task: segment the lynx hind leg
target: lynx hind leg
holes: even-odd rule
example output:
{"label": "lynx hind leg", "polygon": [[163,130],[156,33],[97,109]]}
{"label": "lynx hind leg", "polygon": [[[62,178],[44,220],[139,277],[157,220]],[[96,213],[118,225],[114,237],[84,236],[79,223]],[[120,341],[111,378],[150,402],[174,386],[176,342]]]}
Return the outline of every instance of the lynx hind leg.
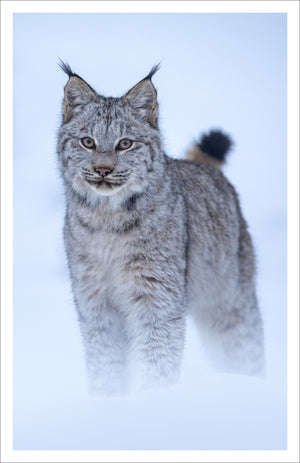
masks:
{"label": "lynx hind leg", "polygon": [[264,353],[263,324],[258,305],[255,288],[256,267],[252,241],[238,203],[237,204],[239,211],[240,232],[238,254],[238,260],[231,267],[231,271],[221,275],[216,288],[211,294],[211,300],[205,314],[204,335],[208,341],[207,345],[214,357],[218,367],[225,371],[254,375],[262,375],[264,371]]}
{"label": "lynx hind leg", "polygon": [[196,322],[201,333],[202,338],[204,342],[204,347],[217,369],[228,373],[237,373],[249,375],[263,375],[264,371],[264,362],[263,329],[262,320],[258,308],[255,294],[253,294],[246,302],[243,298],[230,309],[224,305],[223,307],[218,306],[207,308],[205,316],[199,311],[193,313]]}

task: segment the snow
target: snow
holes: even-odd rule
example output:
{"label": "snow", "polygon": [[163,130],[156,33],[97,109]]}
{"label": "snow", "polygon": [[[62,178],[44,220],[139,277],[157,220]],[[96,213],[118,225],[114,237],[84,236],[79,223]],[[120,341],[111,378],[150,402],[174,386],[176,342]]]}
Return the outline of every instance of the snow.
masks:
{"label": "snow", "polygon": [[[286,18],[284,14],[146,14],[14,14],[14,450],[227,450],[277,450],[286,448],[286,130]],[[158,90],[161,115],[161,125],[167,151],[170,155],[181,156],[200,132],[219,126],[232,135],[235,145],[225,172],[237,189],[255,243],[258,260],[258,293],[265,326],[267,357],[267,369],[265,378],[218,374],[206,360],[195,326],[188,320],[187,339],[181,381],[175,386],[128,397],[92,399],[88,397],[82,348],[72,297],[62,241],[64,206],[63,187],[57,171],[55,148],[56,131],[59,125],[61,102],[66,77],[57,67],[58,57],[68,61],[74,70],[104,95],[119,96],[150,71],[151,66],[162,59],[162,68],[152,79]]]}

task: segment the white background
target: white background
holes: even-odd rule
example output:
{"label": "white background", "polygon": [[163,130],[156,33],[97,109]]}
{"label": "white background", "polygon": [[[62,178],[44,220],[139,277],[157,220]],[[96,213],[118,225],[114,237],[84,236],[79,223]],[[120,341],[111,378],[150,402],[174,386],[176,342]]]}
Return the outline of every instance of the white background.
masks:
{"label": "white background", "polygon": [[[14,415],[14,448],[22,449],[284,449],[286,445],[286,89],[286,15],[206,15],[202,14],[152,15],[47,15],[15,15],[14,24]],[[75,71],[102,94],[119,96],[146,74],[155,62],[162,60],[162,68],[153,80],[158,90],[161,112],[161,125],[168,154],[181,157],[194,136],[212,127],[221,127],[233,136],[235,147],[225,171],[240,193],[242,206],[256,245],[258,260],[258,292],[265,325],[268,369],[265,380],[217,374],[212,372],[203,355],[197,335],[190,323],[181,383],[176,387],[129,398],[91,401],[87,396],[81,344],[74,312],[61,237],[64,208],[62,186],[57,173],[55,155],[55,137],[60,118],[62,89],[67,77],[56,67],[58,56],[68,60]]]}

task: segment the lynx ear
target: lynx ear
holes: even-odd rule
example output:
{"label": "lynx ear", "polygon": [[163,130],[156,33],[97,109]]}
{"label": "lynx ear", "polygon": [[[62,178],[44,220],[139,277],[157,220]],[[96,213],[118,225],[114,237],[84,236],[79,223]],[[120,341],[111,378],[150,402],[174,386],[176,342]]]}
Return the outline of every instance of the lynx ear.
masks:
{"label": "lynx ear", "polygon": [[145,78],[133,87],[125,96],[125,101],[129,103],[141,116],[143,118],[147,120],[153,127],[157,127],[158,108],[157,97],[157,93],[155,88],[151,80],[152,75],[158,70],[159,66],[160,65],[156,65]]}
{"label": "lynx ear", "polygon": [[86,105],[92,101],[96,101],[97,95],[94,91],[85,81],[80,78],[76,76],[71,76],[65,87],[64,91],[63,112],[64,118],[64,122],[68,122],[71,118],[75,111],[77,106]]}
{"label": "lynx ear", "polygon": [[60,59],[59,67],[70,77],[64,89],[63,111],[64,121],[65,123],[69,121],[72,117],[78,106],[85,105],[92,101],[96,101],[98,97],[97,93],[79,76],[73,72],[69,64],[61,60]]}

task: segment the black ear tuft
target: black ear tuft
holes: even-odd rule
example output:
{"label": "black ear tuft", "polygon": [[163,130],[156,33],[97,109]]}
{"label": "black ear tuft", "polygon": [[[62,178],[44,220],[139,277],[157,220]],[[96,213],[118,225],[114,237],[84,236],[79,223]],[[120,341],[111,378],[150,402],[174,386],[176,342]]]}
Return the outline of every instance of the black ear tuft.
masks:
{"label": "black ear tuft", "polygon": [[160,69],[161,64],[159,63],[158,63],[152,67],[148,75],[143,79],[141,80],[147,80],[147,79],[151,80],[152,76]]}
{"label": "black ear tuft", "polygon": [[233,143],[230,137],[219,130],[212,130],[207,134],[203,134],[198,145],[201,150],[208,155],[213,157],[221,161],[225,161],[227,155],[233,144]]}
{"label": "black ear tuft", "polygon": [[74,76],[76,76],[75,72],[74,74],[69,64],[61,59],[59,57],[59,61],[58,65],[69,77]]}
{"label": "black ear tuft", "polygon": [[84,82],[94,91],[95,91],[82,77],[77,74],[73,72],[69,64],[61,59],[59,57],[59,61],[58,66],[70,77],[68,78],[75,77],[76,77]]}

